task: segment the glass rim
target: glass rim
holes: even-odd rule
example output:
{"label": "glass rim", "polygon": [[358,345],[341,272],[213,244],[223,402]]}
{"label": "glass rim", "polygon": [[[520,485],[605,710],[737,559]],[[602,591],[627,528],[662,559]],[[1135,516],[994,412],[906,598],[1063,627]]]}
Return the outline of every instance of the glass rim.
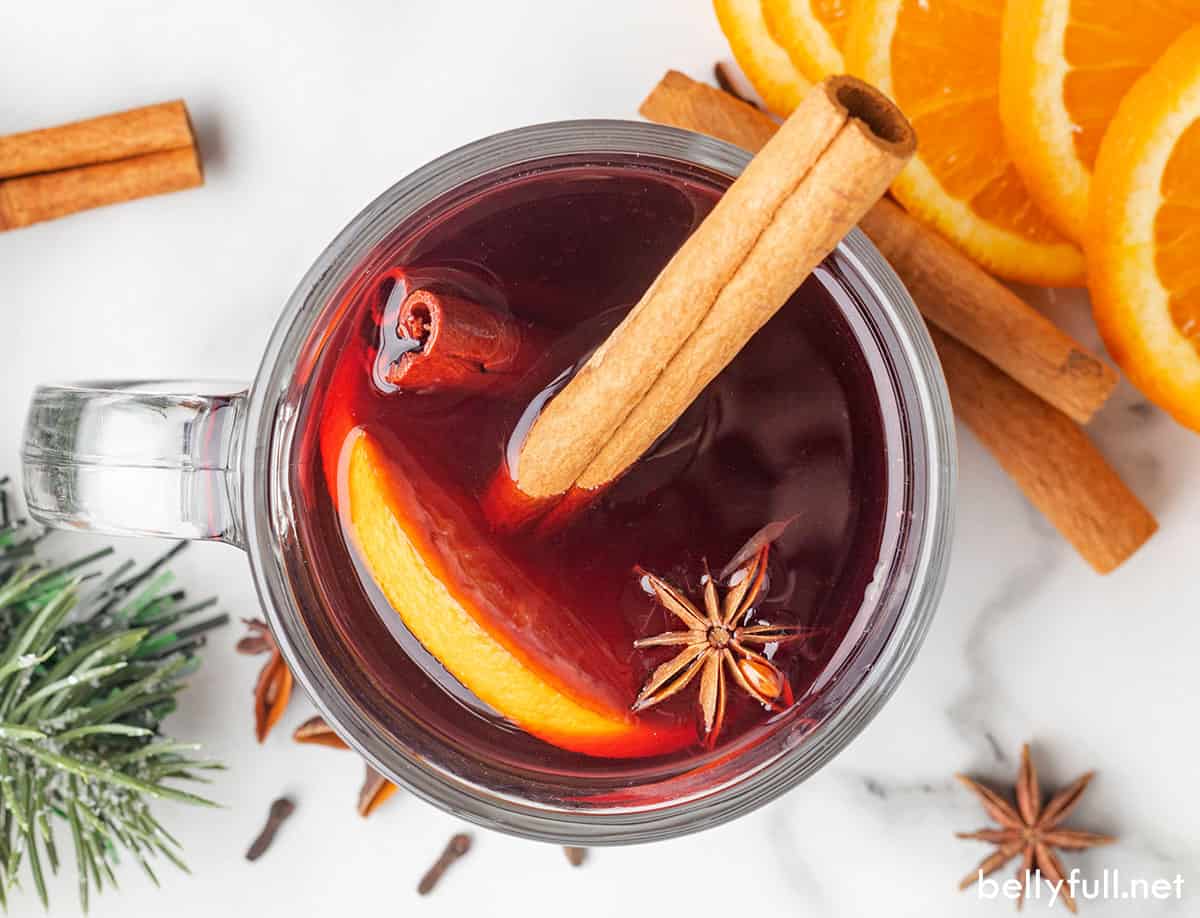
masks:
{"label": "glass rim", "polygon": [[925,326],[905,288],[867,237],[855,228],[838,247],[889,319],[901,347],[896,361],[916,394],[926,460],[923,520],[908,589],[893,626],[870,669],[837,708],[807,735],[800,748],[701,796],[660,807],[619,812],[552,809],[508,796],[483,794],[395,747],[344,698],[317,685],[323,661],[302,627],[286,571],[287,544],[295,536],[277,508],[284,504],[292,437],[280,435],[280,424],[295,423],[295,417],[280,417],[280,404],[297,369],[300,350],[321,307],[399,220],[457,187],[496,170],[563,155],[659,155],[736,177],[750,160],[750,153],[723,141],[676,128],[623,120],[558,121],[509,130],[459,147],[410,173],[370,203],[324,249],[288,300],[271,337],[250,393],[239,479],[247,550],[258,596],[289,666],[323,717],[377,770],[423,799],[478,825],[533,839],[564,844],[599,845],[661,840],[722,823],[774,799],[825,765],[858,734],[895,690],[923,641],[944,585],[953,526],[953,495],[956,479],[954,430],[945,380]]}

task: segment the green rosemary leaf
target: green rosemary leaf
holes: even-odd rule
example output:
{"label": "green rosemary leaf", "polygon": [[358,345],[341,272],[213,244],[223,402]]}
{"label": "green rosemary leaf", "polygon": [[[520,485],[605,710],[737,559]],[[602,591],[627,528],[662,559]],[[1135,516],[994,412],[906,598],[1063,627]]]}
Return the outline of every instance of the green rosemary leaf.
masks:
{"label": "green rosemary leaf", "polygon": [[31,826],[26,832],[26,849],[28,853],[31,870],[34,880],[35,889],[44,908],[48,909],[49,903],[45,881],[34,830]]}
{"label": "green rosemary leaf", "polygon": [[[64,589],[36,613],[27,617],[10,640],[5,652],[0,658],[0,668],[6,668],[26,654],[42,632],[48,628],[52,629],[58,625],[70,609],[75,599],[74,589]],[[0,596],[0,606],[7,604]],[[38,648],[35,653],[41,652],[43,648]]]}
{"label": "green rosemary leaf", "polygon": [[66,755],[56,753],[28,744],[13,744],[17,750],[65,772],[87,779],[97,780],[127,788],[154,798],[170,799],[205,806],[218,806],[214,802],[192,794],[162,785],[148,783],[111,768],[94,765]]}
{"label": "green rosemary leaf", "polygon": [[[72,798],[68,806],[68,819],[71,829],[76,856],[77,870],[80,900],[83,911],[87,913],[89,905],[89,891],[87,855],[81,822],[78,814],[79,810],[75,802],[75,794],[72,793]],[[72,792],[76,790],[76,782],[72,777],[70,784]]]}
{"label": "green rosemary leaf", "polygon": [[156,839],[154,843],[155,849],[171,862],[179,869],[185,873],[190,874],[190,869],[186,864],[175,852],[171,847]]}
{"label": "green rosemary leaf", "polygon": [[131,629],[133,630],[104,631],[57,661],[47,674],[47,679],[58,679],[78,668],[88,668],[109,659],[126,657],[141,642],[148,632],[144,629]]}
{"label": "green rosemary leaf", "polygon": [[45,739],[45,734],[39,730],[19,724],[4,722],[0,722],[0,740],[24,740]]}
{"label": "green rosemary leaf", "polygon": [[140,737],[152,735],[152,731],[145,728],[117,723],[110,723],[106,724],[97,724],[84,726],[65,731],[56,735],[55,740],[61,745],[65,745],[77,739],[89,736],[105,734]]}
{"label": "green rosemary leaf", "polygon": [[36,667],[50,659],[57,651],[57,647],[51,647],[40,655],[34,654],[26,654],[18,657],[0,668],[0,683],[6,677],[16,672]]}
{"label": "green rosemary leaf", "polygon": [[8,814],[14,819],[17,832],[22,833],[27,832],[28,825],[24,809],[18,801],[16,783],[17,777],[6,752],[0,752],[0,775],[4,776],[6,780],[0,781],[0,797],[3,801]]}
{"label": "green rosemary leaf", "polygon": [[86,685],[88,681],[99,681],[108,675],[119,671],[129,665],[124,660],[111,664],[77,672],[43,686],[26,696],[12,713],[16,717],[21,717],[30,711],[37,702],[58,694],[66,694]]}
{"label": "green rosemary leaf", "polygon": [[[176,843],[150,813],[148,801],[164,798],[204,806],[214,803],[166,783],[200,779],[201,772],[219,764],[195,758],[192,744],[180,743],[161,733],[162,720],[173,710],[185,677],[195,670],[205,633],[228,620],[223,614],[190,623],[190,617],[216,603],[212,600],[189,604],[183,591],[171,588],[172,575],[163,567],[186,546],[182,542],[141,570],[130,561],[113,566],[105,576],[91,568],[111,552],[109,548],[54,567],[37,560],[43,537],[12,521],[0,479],[0,908],[6,908],[26,863],[29,886],[46,903],[46,871],[58,872],[60,861],[52,829],[56,817],[68,825],[77,868],[80,902],[86,912],[94,893],[116,886],[122,851],[139,862],[155,884],[159,882],[148,860],[161,855],[185,868],[178,852],[162,853]],[[98,584],[82,591],[79,584],[94,577]]]}
{"label": "green rosemary leaf", "polygon": [[161,885],[156,875],[144,857],[139,854],[136,858],[141,867],[156,887]]}
{"label": "green rosemary leaf", "polygon": [[113,765],[126,764],[149,758],[183,752],[195,751],[201,748],[198,743],[185,743],[169,740],[151,743],[131,752],[111,758]]}

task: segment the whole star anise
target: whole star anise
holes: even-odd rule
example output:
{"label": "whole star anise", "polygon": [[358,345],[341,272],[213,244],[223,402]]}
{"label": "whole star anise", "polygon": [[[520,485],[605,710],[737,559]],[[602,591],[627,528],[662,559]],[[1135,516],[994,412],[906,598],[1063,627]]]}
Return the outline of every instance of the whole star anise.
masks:
{"label": "whole star anise", "polygon": [[270,631],[265,622],[255,619],[243,619],[249,631],[236,645],[237,652],[248,655],[270,654],[259,675],[254,690],[255,731],[257,739],[261,743],[286,710],[293,689],[293,678]]}
{"label": "whole star anise", "polygon": [[765,584],[769,546],[761,545],[744,565],[730,575],[723,600],[718,597],[717,585],[707,569],[702,581],[704,612],[697,608],[677,589],[659,577],[642,570],[638,572],[660,603],[686,626],[686,631],[673,631],[634,641],[636,649],[675,645],[683,648],[676,656],[656,668],[635,700],[633,711],[644,710],[676,694],[700,674],[699,700],[707,743],[714,742],[723,724],[726,701],[726,677],[731,677],[747,694],[768,708],[780,709],[791,702],[791,690],[785,675],[762,654],[751,648],[790,641],[813,635],[814,629],[798,626],[742,625],[753,609]]}
{"label": "whole star anise", "polygon": [[1022,747],[1020,770],[1015,790],[1016,807],[997,793],[964,775],[955,776],[981,800],[985,810],[1001,827],[956,834],[960,838],[986,841],[997,848],[960,882],[960,889],[965,890],[983,876],[987,876],[1021,854],[1023,860],[1016,876],[1023,884],[1017,903],[1020,910],[1033,872],[1056,884],[1062,883],[1060,895],[1069,910],[1076,913],[1077,905],[1064,879],[1064,869],[1054,849],[1081,850],[1114,842],[1115,837],[1062,828],[1061,824],[1076,806],[1094,774],[1088,772],[1056,794],[1043,806],[1037,774],[1031,759],[1029,743]]}

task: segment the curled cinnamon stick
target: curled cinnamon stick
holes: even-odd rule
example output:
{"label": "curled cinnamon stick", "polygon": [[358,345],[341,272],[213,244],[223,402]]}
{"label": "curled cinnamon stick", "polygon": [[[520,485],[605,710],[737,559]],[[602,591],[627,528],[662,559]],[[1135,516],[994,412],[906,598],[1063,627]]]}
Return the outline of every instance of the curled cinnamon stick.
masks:
{"label": "curled cinnamon stick", "polygon": [[194,147],[142,155],[116,161],[7,179],[0,181],[0,231],[11,230],[100,206],[128,201],[152,195],[199,186],[204,182],[199,159]]}
{"label": "curled cinnamon stick", "polygon": [[520,492],[535,500],[562,494],[573,486],[591,491],[613,481],[650,446],[776,311],[888,186],[916,147],[911,127],[892,103],[867,84],[850,77],[832,77],[813,89],[669,262],[634,309],[533,423],[512,473]]}
{"label": "curled cinnamon stick", "polygon": [[86,165],[109,162],[147,154],[193,147],[195,143],[186,104],[181,100],[167,102],[43,129],[0,137],[0,179],[61,170]]}
{"label": "curled cinnamon stick", "polygon": [[[888,201],[879,201],[861,223],[907,285],[924,316],[931,322],[930,331],[939,353],[956,411],[1023,491],[1097,571],[1110,572],[1144,543],[1158,527],[1153,517],[1121,481],[1086,435],[1072,421],[1087,420],[1106,398],[1116,377],[1113,370],[958,252]],[[769,117],[724,93],[671,70],[639,109],[646,118],[712,135],[752,150],[759,149],[778,127]]]}
{"label": "curled cinnamon stick", "polygon": [[[951,245],[885,198],[872,206],[859,224],[899,275],[926,319],[961,341],[1078,423],[1087,423],[1112,392],[1119,378],[1112,366],[1065,333]],[[677,71],[669,71],[638,109],[649,120],[704,133],[753,151],[759,150],[779,128],[771,118],[728,93],[696,81]]]}
{"label": "curled cinnamon stick", "polygon": [[1094,569],[1103,574],[1114,570],[1158,530],[1155,519],[1117,475],[1082,430],[1071,419],[943,331],[933,328],[929,329],[943,366],[955,411],[1036,506]]}
{"label": "curled cinnamon stick", "polygon": [[415,391],[437,388],[471,391],[489,389],[504,379],[518,379],[544,352],[549,337],[531,325],[460,296],[420,289],[407,294],[395,319],[397,333],[410,349],[403,352],[386,370],[385,379],[398,388]]}

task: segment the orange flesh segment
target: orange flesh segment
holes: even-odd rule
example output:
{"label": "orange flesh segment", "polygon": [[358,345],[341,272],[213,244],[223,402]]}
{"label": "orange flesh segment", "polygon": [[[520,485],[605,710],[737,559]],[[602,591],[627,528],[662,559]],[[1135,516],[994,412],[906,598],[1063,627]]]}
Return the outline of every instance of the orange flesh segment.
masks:
{"label": "orange flesh segment", "polygon": [[995,154],[1003,136],[998,101],[1002,2],[987,0],[965,4],[903,0],[897,21],[891,52],[895,99],[909,118],[920,139],[920,154],[933,174],[952,197],[964,200],[977,215],[998,227],[1038,242],[1061,243],[1065,239],[1036,207],[1013,163]]}
{"label": "orange flesh segment", "polygon": [[1162,201],[1155,219],[1155,268],[1163,285],[1168,291],[1172,319],[1178,329],[1200,353],[1200,256],[1200,181],[1200,121],[1195,121],[1185,130],[1174,147],[1164,172],[1161,185]]}
{"label": "orange flesh segment", "polygon": [[851,0],[811,0],[811,7],[814,17],[825,27],[834,43],[840,49],[844,49],[846,36],[849,24]]}
{"label": "orange flesh segment", "polygon": [[1064,99],[1067,111],[1076,129],[1073,138],[1076,154],[1089,170],[1093,167],[1103,134],[1121,99],[1129,88],[1158,58],[1170,42],[1196,22],[1200,7],[1195,0],[1139,0],[1135,3],[1109,0],[1072,0],[1064,38],[1064,55],[1069,68],[1064,81]]}
{"label": "orange flesh segment", "polygon": [[376,583],[414,636],[455,678],[484,702],[526,731],[561,748],[596,756],[621,757],[658,754],[688,745],[694,738],[690,731],[653,730],[638,722],[628,710],[570,695],[520,659],[486,629],[427,564],[418,547],[423,534],[409,532],[406,521],[396,509],[390,470],[378,447],[366,433],[355,432],[348,446],[345,475],[348,515],[353,541]]}

